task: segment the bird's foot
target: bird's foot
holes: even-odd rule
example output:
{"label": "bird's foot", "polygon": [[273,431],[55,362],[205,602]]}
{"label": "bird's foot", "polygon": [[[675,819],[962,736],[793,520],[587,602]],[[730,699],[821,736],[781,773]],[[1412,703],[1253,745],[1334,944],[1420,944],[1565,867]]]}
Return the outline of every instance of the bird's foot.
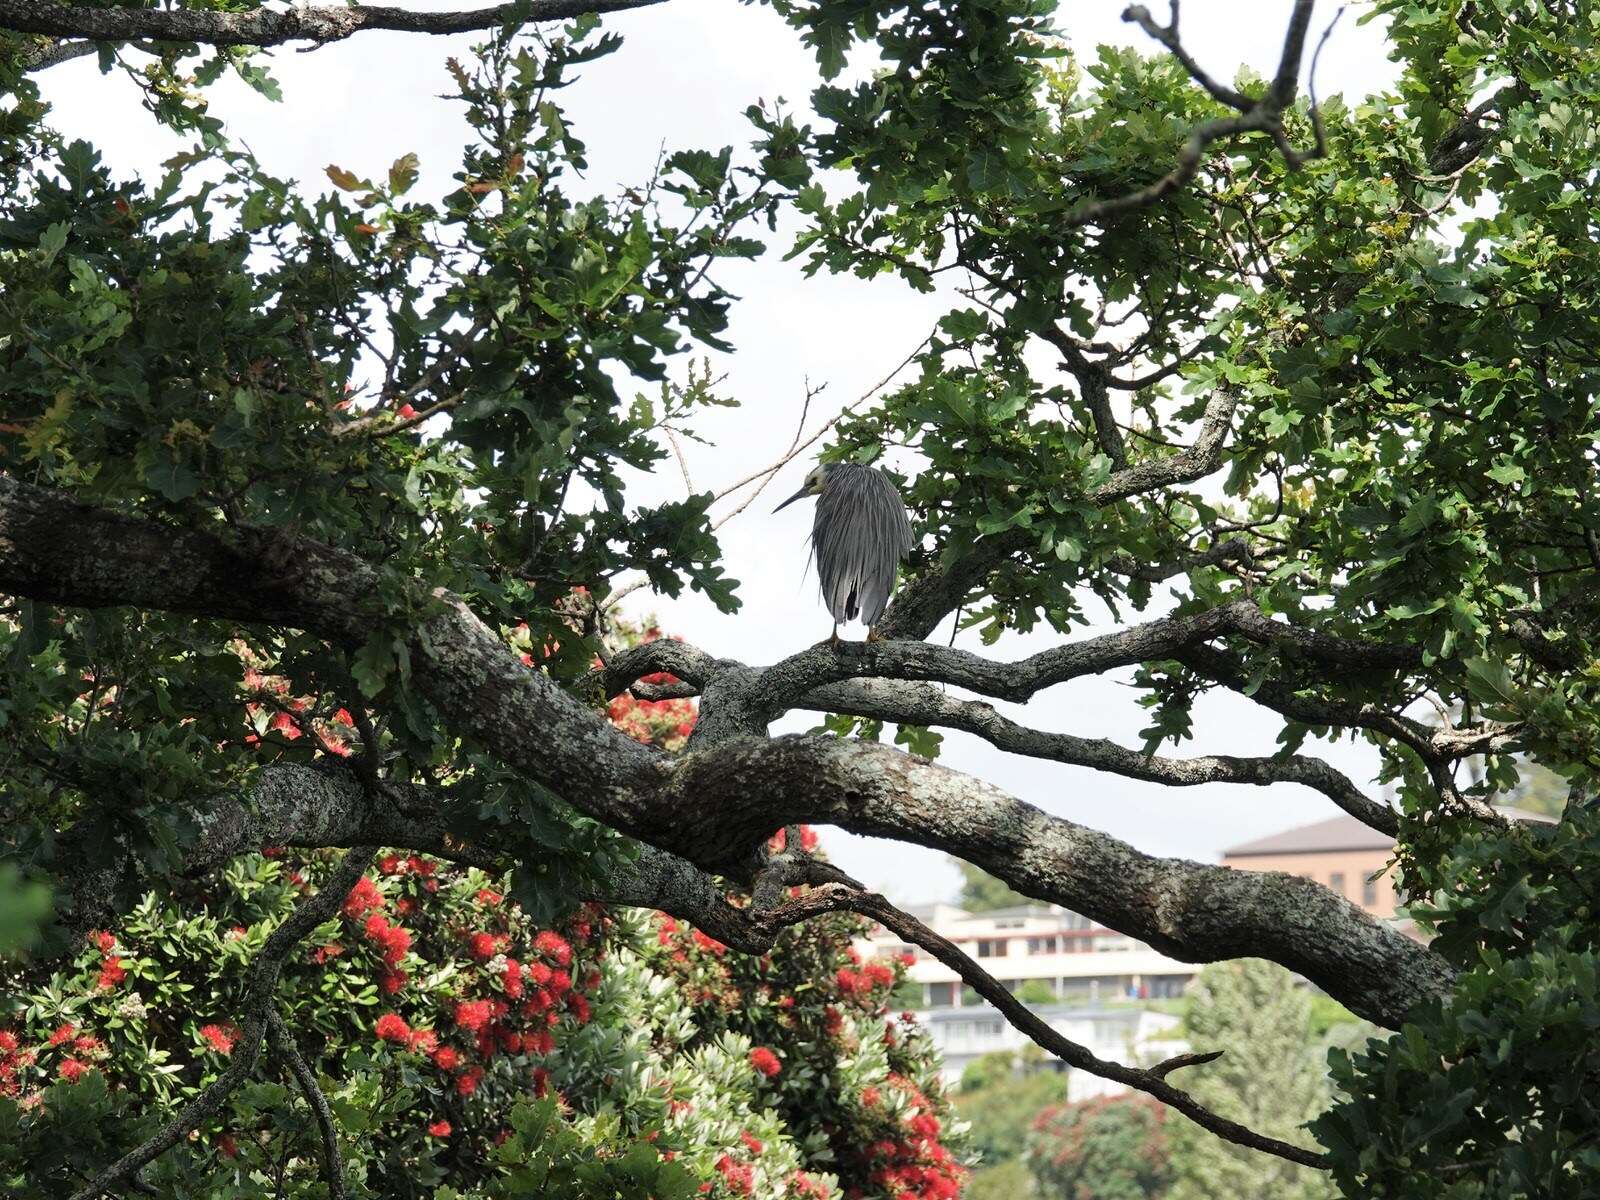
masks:
{"label": "bird's foot", "polygon": [[876,644],[885,640],[875,626],[870,626],[865,640],[867,644]]}

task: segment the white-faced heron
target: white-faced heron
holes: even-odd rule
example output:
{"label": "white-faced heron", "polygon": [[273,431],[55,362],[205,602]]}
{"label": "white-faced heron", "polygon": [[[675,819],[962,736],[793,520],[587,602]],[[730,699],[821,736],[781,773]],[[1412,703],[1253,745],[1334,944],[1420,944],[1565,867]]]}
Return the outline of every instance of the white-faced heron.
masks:
{"label": "white-faced heron", "polygon": [[853,464],[818,464],[806,477],[803,488],[773,512],[809,495],[818,497],[812,532],[812,550],[817,566],[822,596],[835,621],[832,640],[837,643],[839,622],[858,619],[868,626],[868,642],[879,640],[876,628],[896,583],[898,565],[913,545],[911,524],[903,502],[893,482],[878,468]]}

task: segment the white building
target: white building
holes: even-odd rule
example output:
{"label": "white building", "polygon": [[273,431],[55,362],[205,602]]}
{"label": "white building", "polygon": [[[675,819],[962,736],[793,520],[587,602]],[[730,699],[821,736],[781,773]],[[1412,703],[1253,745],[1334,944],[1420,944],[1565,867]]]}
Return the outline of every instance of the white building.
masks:
{"label": "white building", "polygon": [[[1032,1006],[1032,1011],[1063,1036],[1086,1047],[1098,1057],[1128,1065],[1150,1065],[1188,1050],[1188,1044],[1171,1036],[1179,1017],[1130,1004],[1116,1006]],[[986,1003],[942,1009],[918,1014],[942,1056],[942,1077],[948,1085],[957,1083],[968,1065],[987,1054],[1004,1051],[1016,1052],[1034,1044],[996,1009]],[[1069,1070],[1066,1097],[1073,1101],[1125,1091],[1121,1084],[1078,1070]],[[1047,1069],[1068,1070],[1060,1061],[1048,1057],[1043,1064]]]}
{"label": "white building", "polygon": [[[974,913],[944,903],[906,910],[934,930],[960,947],[1012,992],[1022,995],[1033,1006],[1055,1003],[1094,1005],[1116,1000],[1157,999],[1179,997],[1200,967],[1170,959],[1138,941],[1054,905],[1031,905]],[[949,967],[881,930],[859,947],[865,957],[912,953],[916,961],[908,970],[909,978],[923,987],[922,1009],[935,1010],[979,1003]]]}
{"label": "white building", "polygon": [[[1060,1033],[1104,1058],[1131,1064],[1153,1063],[1187,1048],[1166,1035],[1179,1023],[1176,1016],[1141,1005],[1138,1001],[1177,998],[1200,967],[1168,958],[1143,943],[1054,905],[1031,905],[974,913],[946,903],[907,910],[935,931],[956,944]],[[915,959],[906,974],[923,991],[918,1015],[942,1053],[946,1080],[954,1082],[970,1062],[988,1053],[1019,1050],[1032,1043],[997,1011],[964,986],[957,973],[923,951],[880,929],[858,946],[864,958],[909,954]],[[1069,1096],[1075,1100],[1121,1090],[1117,1084],[1074,1071],[1069,1081]]]}

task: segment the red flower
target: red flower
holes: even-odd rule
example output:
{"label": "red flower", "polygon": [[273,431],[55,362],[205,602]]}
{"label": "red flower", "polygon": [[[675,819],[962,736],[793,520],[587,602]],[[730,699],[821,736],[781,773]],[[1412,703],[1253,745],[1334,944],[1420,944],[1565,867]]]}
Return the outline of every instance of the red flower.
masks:
{"label": "red flower", "polygon": [[567,1007],[573,1014],[575,1019],[579,1025],[586,1025],[591,1020],[591,1011],[589,1003],[585,997],[576,993],[572,993],[567,1000]]}
{"label": "red flower", "polygon": [[479,890],[476,894],[476,898],[479,903],[491,906],[495,906],[500,904],[503,898],[501,894],[490,889],[485,888]]}
{"label": "red flower", "polygon": [[60,1078],[67,1083],[75,1083],[90,1069],[88,1065],[76,1059],[66,1058],[60,1063],[58,1070]]}
{"label": "red flower", "polygon": [[289,713],[280,711],[273,718],[269,724],[269,730],[279,731],[286,739],[291,741],[299,739],[302,735],[301,731],[293,718]]}
{"label": "red flower", "polygon": [[492,1016],[492,1005],[486,1000],[457,1002],[454,1012],[454,1018],[457,1025],[466,1030],[475,1032],[483,1028]]}
{"label": "red flower", "polygon": [[571,991],[572,981],[570,976],[565,970],[558,970],[552,973],[549,983],[549,988],[555,995],[561,995]]}
{"label": "red flower", "polygon": [[120,959],[116,957],[110,957],[104,960],[98,979],[98,985],[100,989],[105,990],[114,987],[123,982],[126,977],[127,973]]}
{"label": "red flower", "polygon": [[727,946],[696,929],[693,933],[693,939],[699,948],[720,957],[727,952]]}
{"label": "red flower", "polygon": [[521,965],[514,959],[508,959],[503,975],[503,985],[507,996],[513,999],[520,998],[523,993],[524,986],[522,978]]}
{"label": "red flower", "polygon": [[374,1027],[374,1033],[381,1040],[404,1044],[409,1042],[411,1031],[404,1019],[397,1014],[391,1012],[380,1015]]}
{"label": "red flower", "polygon": [[741,1140],[752,1153],[758,1155],[764,1152],[764,1144],[747,1131],[741,1131],[740,1136]]}
{"label": "red flower", "polygon": [[446,1138],[451,1136],[452,1128],[449,1122],[441,1119],[427,1126],[427,1131],[430,1135],[435,1137]]}
{"label": "red flower", "polygon": [[413,1030],[409,1038],[409,1045],[411,1049],[420,1051],[425,1054],[432,1055],[438,1046],[437,1036],[434,1030],[425,1028]]}
{"label": "red flower", "polygon": [[64,1023],[51,1033],[48,1040],[51,1047],[58,1047],[71,1040],[76,1034],[76,1027],[70,1023]]}
{"label": "red flower", "polygon": [[863,1105],[867,1107],[875,1107],[881,1102],[881,1091],[876,1087],[870,1086],[863,1089],[861,1097]]}
{"label": "red flower", "polygon": [[199,1029],[200,1036],[216,1052],[226,1056],[231,1054],[242,1032],[235,1026],[231,1025],[206,1024]]}
{"label": "red flower", "polygon": [[484,1073],[483,1068],[475,1066],[457,1077],[455,1085],[458,1093],[464,1097],[473,1095]]}
{"label": "red flower", "polygon": [[108,931],[94,931],[89,936],[94,945],[103,953],[109,953],[117,947],[116,937]]}
{"label": "red flower", "polygon": [[446,1071],[454,1071],[459,1064],[459,1053],[455,1048],[446,1045],[440,1047],[432,1053],[432,1059],[439,1068]]}
{"label": "red flower", "polygon": [[893,983],[893,972],[890,967],[880,962],[872,962],[867,965],[864,972],[871,983],[880,986],[887,986]]}
{"label": "red flower", "polygon": [[729,1189],[739,1195],[750,1195],[753,1189],[754,1169],[748,1164],[737,1164],[727,1155],[722,1155],[715,1164],[715,1168],[722,1176]]}
{"label": "red flower", "polygon": [[778,1075],[782,1069],[781,1063],[773,1051],[766,1047],[757,1047],[750,1052],[750,1061],[753,1067],[764,1076],[770,1079]]}
{"label": "red flower", "polygon": [[354,727],[354,722],[352,717],[347,709],[341,707],[335,713],[331,719],[335,722],[347,726]]}
{"label": "red flower", "polygon": [[553,971],[549,966],[541,962],[534,962],[527,964],[524,968],[527,974],[537,986],[544,987],[550,984],[553,976]]}
{"label": "red flower", "polygon": [[401,872],[403,860],[398,854],[391,854],[383,857],[378,863],[379,869],[384,874],[393,875]]}
{"label": "red flower", "polygon": [[477,932],[470,935],[469,942],[469,951],[472,956],[480,961],[486,961],[493,957],[497,950],[497,942],[494,935],[484,932]]}
{"label": "red flower", "polygon": [[532,1074],[535,1098],[543,1098],[549,1090],[549,1072],[543,1068],[535,1068]]}
{"label": "red flower", "polygon": [[229,1159],[236,1158],[238,1151],[234,1139],[228,1134],[222,1134],[217,1138],[216,1143],[219,1152]]}
{"label": "red flower", "polygon": [[352,889],[344,902],[343,909],[345,915],[353,919],[358,919],[369,910],[381,907],[385,901],[371,877],[363,876]]}
{"label": "red flower", "polygon": [[344,953],[344,947],[337,943],[331,943],[320,947],[311,954],[314,963],[320,965]]}
{"label": "red flower", "polygon": [[0,1030],[0,1053],[4,1053],[8,1054],[16,1050],[19,1043],[14,1033],[7,1030]]}
{"label": "red flower", "polygon": [[553,958],[559,966],[566,967],[571,963],[572,951],[569,942],[553,931],[546,930],[539,933],[534,942],[535,948]]}
{"label": "red flower", "polygon": [[385,995],[394,995],[403,990],[409,979],[408,973],[401,971],[385,971],[381,976],[379,981],[380,989]]}
{"label": "red flower", "polygon": [[899,956],[899,960],[902,965],[906,967],[910,967],[914,965],[916,961],[915,953],[905,952]]}
{"label": "red flower", "polygon": [[226,940],[243,940],[247,935],[247,931],[244,926],[236,926],[230,928],[224,936]]}

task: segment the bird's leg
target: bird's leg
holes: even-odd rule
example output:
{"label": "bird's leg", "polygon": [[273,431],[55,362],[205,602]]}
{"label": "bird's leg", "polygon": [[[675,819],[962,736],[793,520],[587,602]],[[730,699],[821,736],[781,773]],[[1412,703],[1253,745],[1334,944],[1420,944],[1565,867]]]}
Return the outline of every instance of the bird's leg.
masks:
{"label": "bird's leg", "polygon": [[835,621],[832,631],[828,640],[830,646],[833,650],[838,651],[841,645],[838,633],[838,623]]}
{"label": "bird's leg", "polygon": [[867,644],[873,644],[878,643],[884,640],[875,625],[869,627],[865,640]]}

